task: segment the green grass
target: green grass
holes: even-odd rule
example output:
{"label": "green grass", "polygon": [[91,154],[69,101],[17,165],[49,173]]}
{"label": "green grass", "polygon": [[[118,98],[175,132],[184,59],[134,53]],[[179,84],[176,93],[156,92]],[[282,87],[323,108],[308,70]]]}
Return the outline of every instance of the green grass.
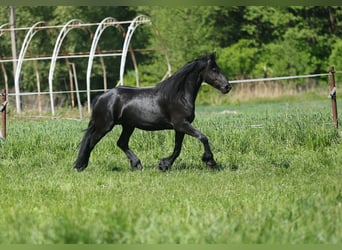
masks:
{"label": "green grass", "polygon": [[145,170],[131,172],[127,158],[115,145],[121,129],[117,127],[97,145],[93,152],[88,169],[81,173],[73,172],[72,165],[77,153],[76,149],[88,121],[9,119],[7,142],[0,145],[0,243],[240,243],[342,243],[342,152],[340,133],[331,124],[330,103],[326,101],[319,101],[270,103],[266,104],[211,107],[207,106],[198,107],[194,125],[208,135],[216,160],[222,166],[222,171],[211,171],[201,162],[202,146],[195,138],[185,137],[182,155],[176,161],[171,171],[162,174],[156,168],[159,159],[168,155],[173,150],[173,132],[169,131],[151,133],[137,130],[131,138],[131,147],[142,160]]}

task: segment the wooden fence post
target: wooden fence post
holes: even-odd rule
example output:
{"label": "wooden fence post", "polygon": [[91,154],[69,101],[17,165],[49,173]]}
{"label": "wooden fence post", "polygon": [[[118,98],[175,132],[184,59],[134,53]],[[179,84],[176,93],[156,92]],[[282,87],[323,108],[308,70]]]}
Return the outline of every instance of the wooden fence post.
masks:
{"label": "wooden fence post", "polygon": [[336,93],[336,89],[334,73],[334,66],[331,66],[329,70],[330,86],[330,95],[332,102],[332,113],[333,121],[335,125],[336,128],[338,128],[338,117],[337,110]]}
{"label": "wooden fence post", "polygon": [[3,90],[1,94],[2,98],[2,103],[0,107],[0,111],[2,114],[2,125],[1,136],[0,138],[4,140],[5,140],[6,136],[6,111],[7,101],[6,90]]}

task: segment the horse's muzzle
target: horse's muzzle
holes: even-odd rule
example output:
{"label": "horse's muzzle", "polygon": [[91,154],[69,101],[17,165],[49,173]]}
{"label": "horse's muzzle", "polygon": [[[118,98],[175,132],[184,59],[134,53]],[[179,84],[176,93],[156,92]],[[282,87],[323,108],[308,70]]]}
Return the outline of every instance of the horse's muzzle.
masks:
{"label": "horse's muzzle", "polygon": [[229,92],[232,88],[232,86],[228,83],[224,85],[220,88],[221,93],[225,94]]}

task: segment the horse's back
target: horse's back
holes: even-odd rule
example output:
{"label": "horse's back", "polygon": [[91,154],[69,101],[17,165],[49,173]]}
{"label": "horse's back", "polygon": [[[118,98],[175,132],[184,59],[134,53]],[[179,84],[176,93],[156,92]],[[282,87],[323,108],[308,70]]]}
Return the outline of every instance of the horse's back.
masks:
{"label": "horse's back", "polygon": [[145,88],[139,88],[123,86],[119,86],[114,88],[100,96],[97,101],[93,111],[99,114],[102,114],[110,112],[116,124],[122,124],[146,130],[155,130],[168,129],[172,128],[169,121],[168,116],[160,105],[160,99],[155,88],[151,87]]}

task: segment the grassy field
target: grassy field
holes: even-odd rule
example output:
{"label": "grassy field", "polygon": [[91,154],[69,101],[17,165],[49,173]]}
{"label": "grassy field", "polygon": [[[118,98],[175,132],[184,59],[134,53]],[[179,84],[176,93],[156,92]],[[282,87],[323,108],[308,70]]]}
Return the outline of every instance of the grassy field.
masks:
{"label": "grassy field", "polygon": [[170,154],[173,148],[173,132],[169,131],[151,133],[136,130],[131,140],[131,147],[142,160],[145,170],[131,172],[126,157],[115,145],[121,128],[117,127],[95,147],[88,169],[81,173],[74,172],[72,166],[86,121],[16,118],[9,118],[7,142],[0,144],[0,243],[342,243],[342,151],[340,133],[331,124],[330,100],[249,104],[216,107],[206,106],[198,107],[194,125],[208,136],[216,159],[221,166],[222,171],[211,171],[201,162],[202,146],[196,139],[185,137],[182,154],[176,161],[171,171],[164,173],[157,170],[157,160]]}

